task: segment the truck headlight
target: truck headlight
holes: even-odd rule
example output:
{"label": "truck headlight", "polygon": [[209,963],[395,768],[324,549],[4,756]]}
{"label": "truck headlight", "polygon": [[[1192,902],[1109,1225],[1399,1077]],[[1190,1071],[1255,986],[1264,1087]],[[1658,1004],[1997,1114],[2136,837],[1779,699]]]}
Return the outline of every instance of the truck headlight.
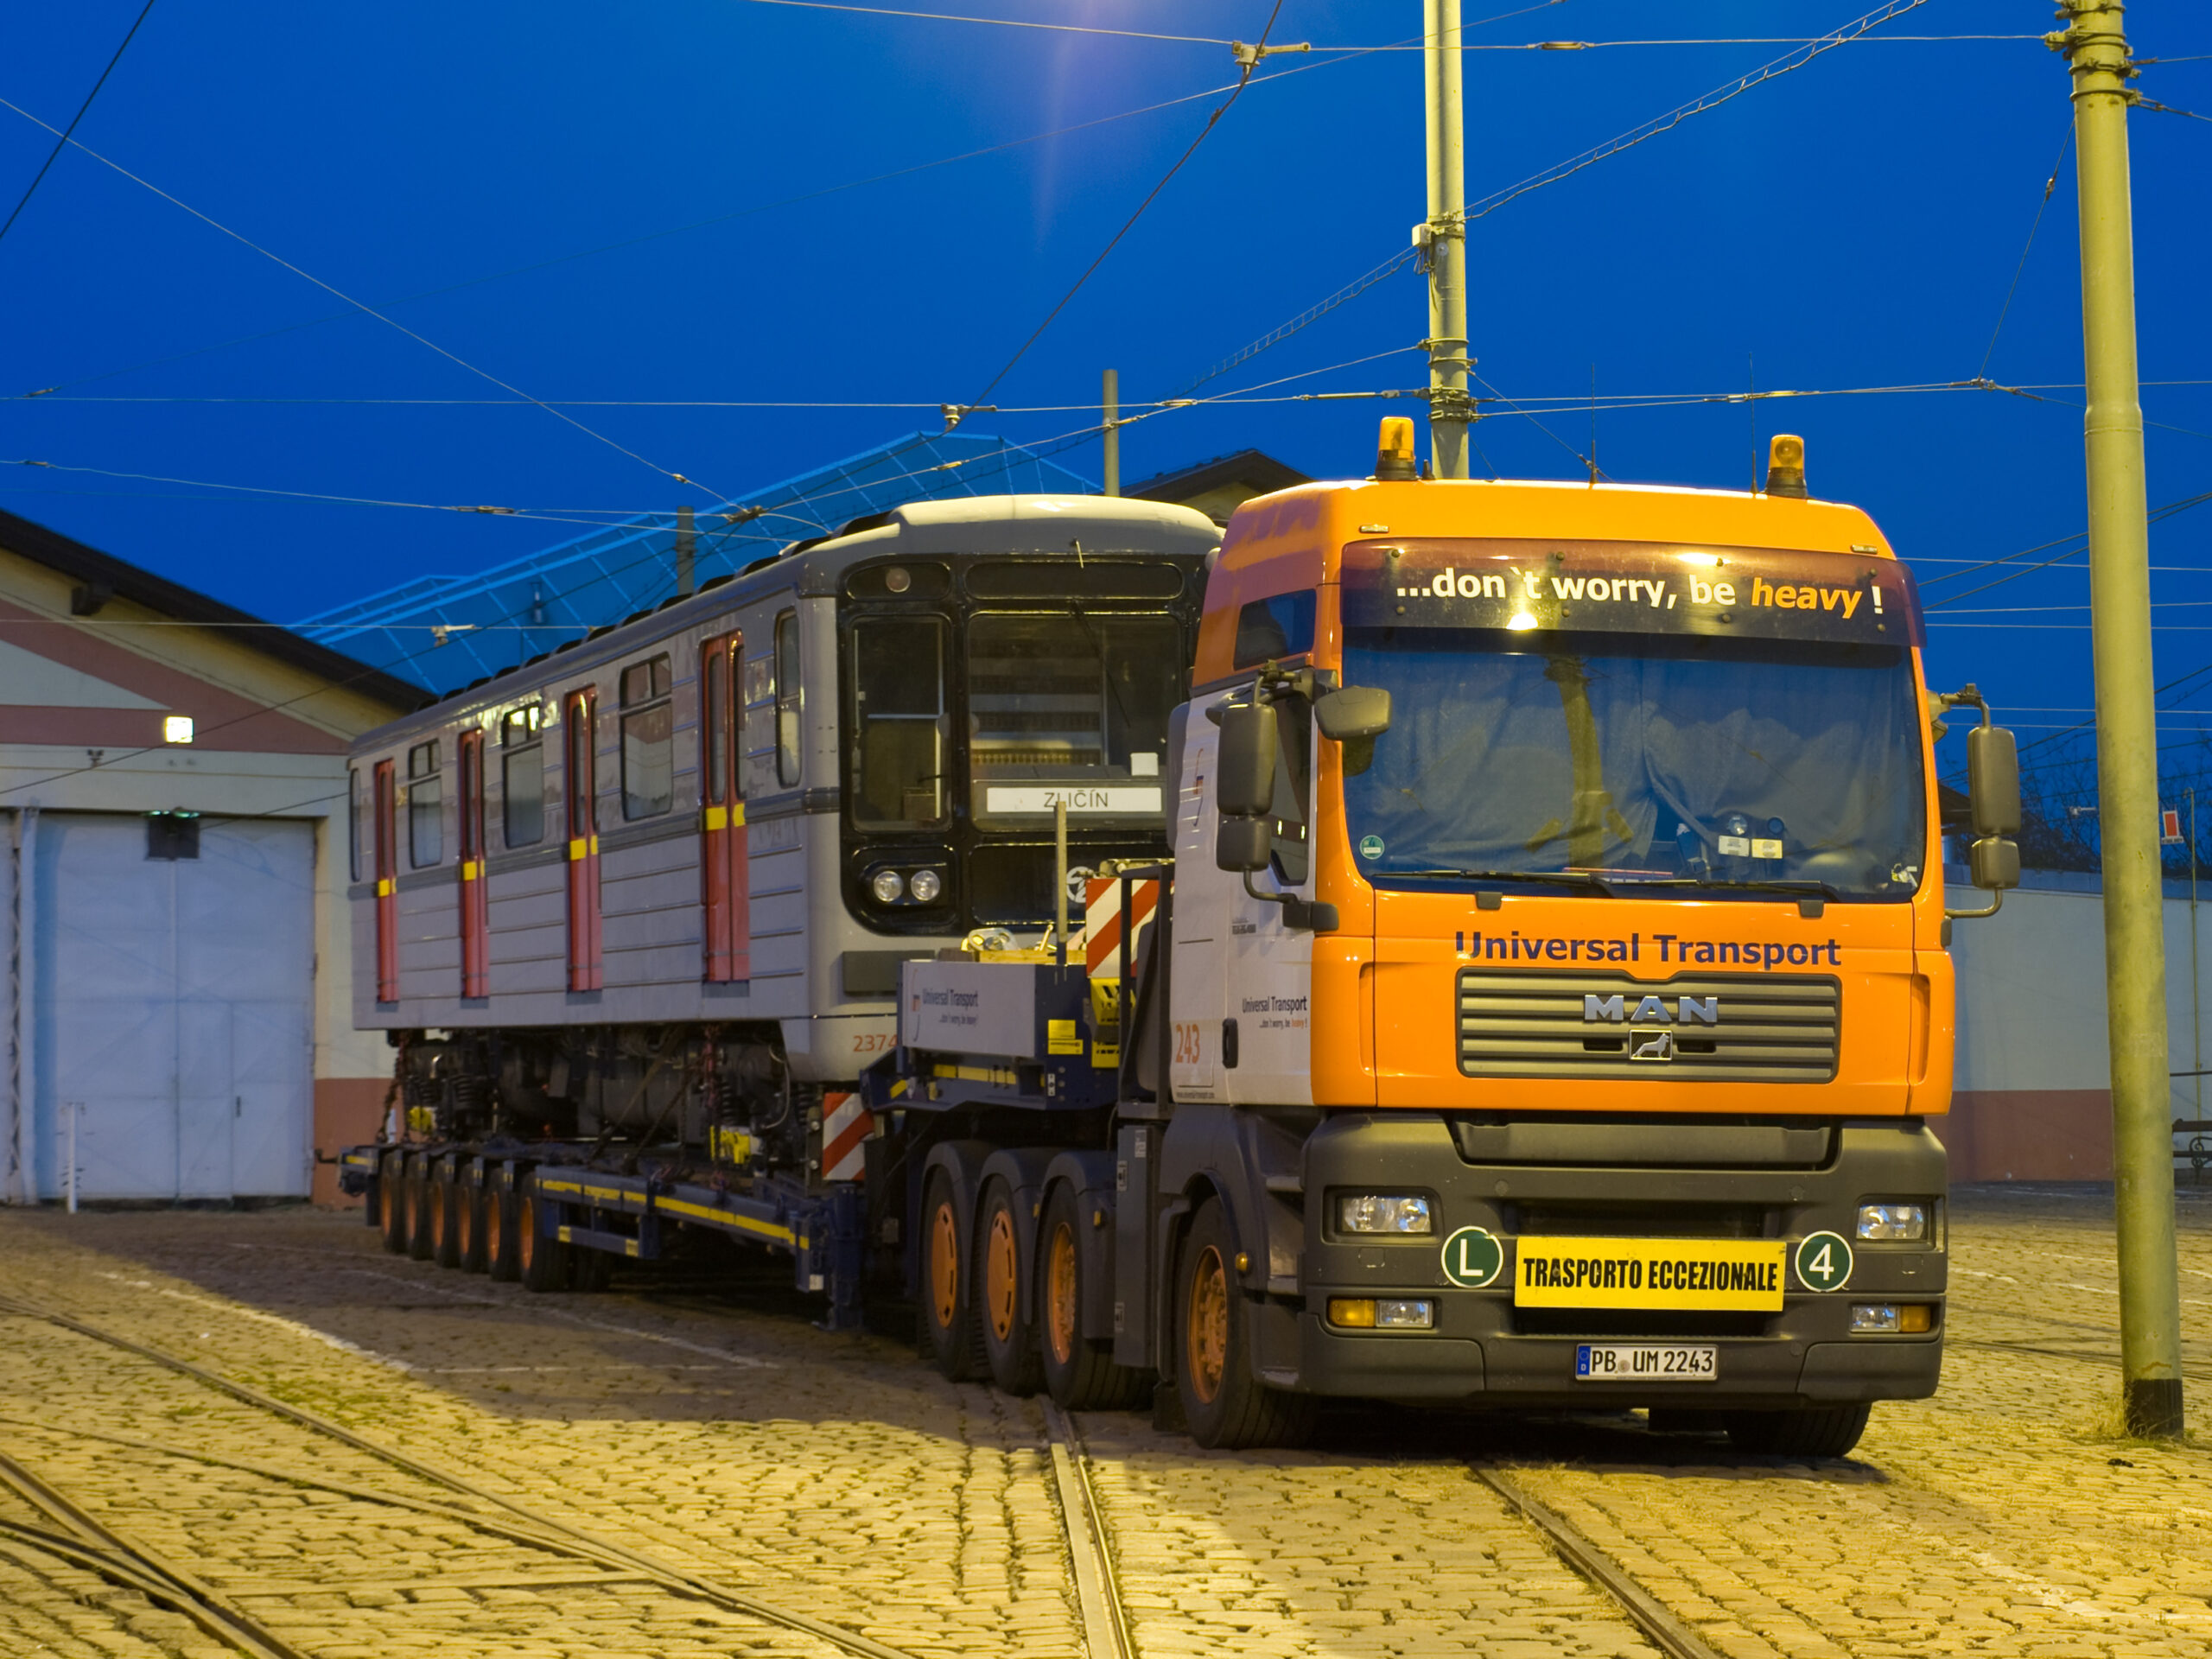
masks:
{"label": "truck headlight", "polygon": [[1338,1197],[1338,1224],[1340,1230],[1349,1233],[1374,1234],[1426,1235],[1433,1231],[1431,1201],[1426,1197],[1375,1194],[1348,1194]]}
{"label": "truck headlight", "polygon": [[1856,1236],[1859,1240],[1895,1242],[1923,1240],[1927,1235],[1927,1217],[1925,1205],[1916,1203],[1863,1204],[1857,1211]]}

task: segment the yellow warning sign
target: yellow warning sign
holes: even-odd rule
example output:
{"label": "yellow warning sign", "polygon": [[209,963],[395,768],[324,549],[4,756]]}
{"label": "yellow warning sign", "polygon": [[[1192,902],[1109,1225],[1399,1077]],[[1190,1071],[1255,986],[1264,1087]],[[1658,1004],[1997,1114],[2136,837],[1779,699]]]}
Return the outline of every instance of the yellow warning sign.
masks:
{"label": "yellow warning sign", "polygon": [[1609,1237],[1522,1237],[1517,1241],[1513,1295],[1517,1306],[1631,1309],[1692,1309],[1771,1312],[1782,1309],[1785,1240],[1644,1239]]}

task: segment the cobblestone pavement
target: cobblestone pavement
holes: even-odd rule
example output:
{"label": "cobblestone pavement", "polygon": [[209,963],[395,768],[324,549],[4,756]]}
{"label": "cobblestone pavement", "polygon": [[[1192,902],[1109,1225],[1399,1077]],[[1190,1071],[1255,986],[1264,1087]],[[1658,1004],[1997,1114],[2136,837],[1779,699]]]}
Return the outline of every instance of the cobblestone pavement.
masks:
{"label": "cobblestone pavement", "polygon": [[[1980,1189],[1955,1202],[1950,1357],[1936,1400],[1882,1407],[1853,1459],[1807,1465],[1733,1455],[1719,1440],[1648,1434],[1638,1418],[1484,1419],[1373,1408],[1337,1414],[1313,1451],[1209,1455],[1131,1415],[1079,1419],[1140,1653],[1643,1655],[1653,1649],[1465,1469],[1468,1458],[1497,1459],[1726,1655],[2202,1655],[2212,1642],[2212,1201],[2184,1197],[2183,1264],[2193,1447],[2158,1450],[2113,1438],[2117,1340],[2108,1195],[2088,1189]],[[540,1297],[384,1254],[355,1217],[282,1210],[248,1214],[0,1212],[0,1290],[69,1312],[277,1395],[597,1535],[918,1655],[1077,1656],[1083,1647],[1038,1406],[938,1379],[898,1344],[815,1332],[810,1304],[760,1281],[620,1279],[610,1295]],[[0,1318],[0,1445],[123,1531],[185,1563],[317,1659],[415,1653],[603,1656],[831,1652],[820,1642],[476,1529],[430,1505],[382,1505],[351,1492],[442,1497],[370,1459],[49,1324]],[[0,1653],[113,1656],[223,1652],[181,1618],[0,1537]],[[46,1524],[3,1491],[0,1522]],[[321,1487],[276,1481],[268,1470],[311,1472]]]}

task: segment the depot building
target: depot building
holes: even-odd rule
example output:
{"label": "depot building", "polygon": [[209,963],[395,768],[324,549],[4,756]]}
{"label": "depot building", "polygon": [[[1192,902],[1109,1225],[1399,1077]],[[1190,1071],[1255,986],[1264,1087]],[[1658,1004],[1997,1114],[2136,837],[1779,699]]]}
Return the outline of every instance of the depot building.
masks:
{"label": "depot building", "polygon": [[314,1149],[369,1137],[379,1119],[391,1063],[380,1035],[351,1030],[345,753],[350,738],[420,703],[423,694],[397,678],[29,521],[0,511],[0,1203],[34,1203],[66,1195],[73,1148],[77,1191],[85,1200],[220,1200],[336,1196]]}

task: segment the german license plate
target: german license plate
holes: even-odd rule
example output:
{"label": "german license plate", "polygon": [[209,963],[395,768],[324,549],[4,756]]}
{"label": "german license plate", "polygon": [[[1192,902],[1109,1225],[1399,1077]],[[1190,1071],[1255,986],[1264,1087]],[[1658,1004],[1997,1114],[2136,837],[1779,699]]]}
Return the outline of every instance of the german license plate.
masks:
{"label": "german license plate", "polygon": [[1577,1380],[1592,1382],[1709,1382],[1717,1381],[1717,1347],[1708,1344],[1586,1344],[1577,1345],[1575,1374]]}

